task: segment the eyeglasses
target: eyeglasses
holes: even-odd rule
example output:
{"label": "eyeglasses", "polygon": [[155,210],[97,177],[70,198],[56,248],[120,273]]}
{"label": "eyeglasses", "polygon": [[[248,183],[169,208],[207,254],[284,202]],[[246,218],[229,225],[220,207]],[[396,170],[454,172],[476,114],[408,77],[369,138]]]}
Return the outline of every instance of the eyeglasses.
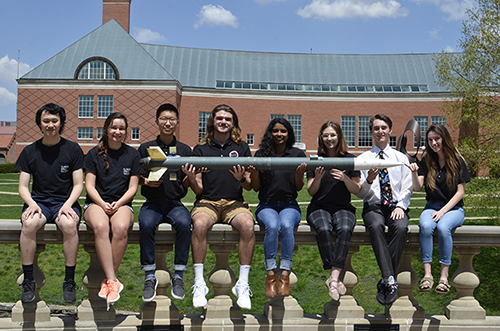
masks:
{"label": "eyeglasses", "polygon": [[337,137],[337,134],[322,134],[322,138],[324,139],[333,138]]}
{"label": "eyeglasses", "polygon": [[178,119],[172,117],[172,118],[161,117],[157,119],[160,121],[158,122],[166,123],[168,122],[173,125],[177,124],[178,120]]}

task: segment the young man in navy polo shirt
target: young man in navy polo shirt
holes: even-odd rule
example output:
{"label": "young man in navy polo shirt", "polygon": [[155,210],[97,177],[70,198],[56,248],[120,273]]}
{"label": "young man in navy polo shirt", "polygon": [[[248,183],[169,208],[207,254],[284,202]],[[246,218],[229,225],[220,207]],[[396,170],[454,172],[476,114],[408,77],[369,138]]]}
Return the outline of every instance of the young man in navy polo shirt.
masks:
{"label": "young man in navy polo shirt", "polygon": [[[254,250],[255,240],[253,215],[248,206],[243,200],[242,189],[251,190],[251,184],[249,175],[243,167],[237,166],[230,171],[226,170],[212,171],[196,174],[196,184],[192,186],[197,198],[192,213],[193,224],[192,243],[192,252],[195,275],[195,281],[193,295],[193,304],[195,308],[207,305],[206,295],[208,291],[203,275],[204,265],[207,249],[207,233],[214,223],[221,222],[232,225],[239,233],[239,241],[238,250],[240,265],[239,279],[231,291],[238,297],[237,304],[243,309],[251,309],[250,290],[248,283],[249,272]],[[204,142],[193,149],[194,156],[209,157],[243,157],[252,156],[247,144],[241,140],[238,118],[234,110],[226,105],[219,105],[212,110],[207,125],[207,136]]]}
{"label": "young man in navy polo shirt", "polygon": [[[36,248],[36,233],[47,222],[55,223],[63,235],[63,249],[66,267],[65,278],[63,284],[63,301],[71,303],[76,301],[76,295],[74,277],[79,240],[77,228],[81,215],[81,208],[78,201],[83,189],[83,152],[78,144],[64,139],[60,135],[64,128],[66,117],[64,109],[56,104],[50,103],[40,108],[36,114],[36,123],[43,134],[43,138],[24,148],[15,165],[20,170],[19,189],[19,194],[25,203],[21,217],[22,227],[20,238],[20,248],[24,278],[22,285],[21,302],[26,303],[35,301],[36,284],[33,273],[33,265]],[[29,187],[31,177],[33,177],[32,190],[30,194]]]}
{"label": "young man in navy polo shirt", "polygon": [[[143,294],[143,301],[148,302],[152,301],[156,295],[157,281],[155,277],[156,266],[155,261],[155,234],[159,224],[164,222],[171,223],[176,232],[175,246],[174,273],[171,283],[171,293],[174,298],[182,300],[185,295],[183,276],[184,272],[187,268],[191,238],[191,216],[189,212],[180,200],[186,195],[190,180],[182,170],[169,170],[164,173],[162,179],[155,181],[148,181],[149,171],[144,171],[140,180],[142,195],[147,198],[139,213],[140,237],[141,268],[145,273],[145,278]],[[155,123],[158,127],[160,133],[155,140],[142,144],[139,148],[139,152],[142,158],[147,157],[148,153],[147,149],[152,146],[159,146],[167,156],[173,157],[178,156],[192,156],[192,149],[187,145],[178,141],[174,135],[179,123],[178,112],[177,108],[171,104],[163,104],[157,110]]]}

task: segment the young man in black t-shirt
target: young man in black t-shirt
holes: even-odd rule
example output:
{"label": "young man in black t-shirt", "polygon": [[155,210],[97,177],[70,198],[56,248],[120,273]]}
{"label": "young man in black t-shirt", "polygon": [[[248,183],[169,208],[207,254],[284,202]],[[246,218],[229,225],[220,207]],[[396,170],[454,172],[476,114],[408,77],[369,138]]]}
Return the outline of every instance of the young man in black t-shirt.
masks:
{"label": "young man in black t-shirt", "polygon": [[[143,293],[143,301],[148,302],[154,300],[158,283],[155,277],[156,266],[155,261],[155,234],[159,224],[164,222],[171,223],[176,232],[175,246],[174,273],[171,283],[171,293],[174,298],[182,300],[185,295],[183,276],[184,272],[187,268],[191,238],[191,215],[187,209],[180,200],[186,195],[187,189],[190,184],[189,179],[182,170],[169,170],[165,172],[160,180],[156,181],[148,180],[149,171],[144,170],[140,180],[142,195],[147,198],[141,209],[139,216],[140,235],[141,268],[145,273],[145,277]],[[155,123],[158,127],[160,133],[155,140],[142,144],[139,148],[139,153],[143,159],[149,155],[147,149],[153,146],[159,146],[166,155],[170,157],[183,156],[181,157],[192,156],[192,149],[187,145],[178,141],[174,135],[179,123],[177,108],[171,104],[163,104],[157,110]],[[187,167],[182,168],[187,171]]]}
{"label": "young man in black t-shirt", "polygon": [[[253,255],[255,242],[254,227],[254,218],[247,204],[243,202],[242,189],[251,190],[251,184],[249,175],[243,167],[237,166],[232,171],[224,170],[204,172],[195,174],[195,185],[191,187],[198,196],[191,214],[193,219],[192,252],[195,275],[195,281],[193,295],[193,304],[195,308],[207,305],[206,295],[208,291],[203,275],[204,263],[207,250],[207,233],[214,223],[221,222],[231,225],[240,232],[238,250],[240,265],[239,279],[232,291],[238,299],[237,304],[242,308],[251,309],[251,294],[248,282],[249,271]],[[194,156],[242,157],[251,156],[250,150],[247,144],[241,140],[237,116],[233,109],[226,105],[219,105],[212,110],[207,125],[207,137],[204,143],[196,146],[193,151]]]}
{"label": "young man in black t-shirt", "polygon": [[[66,117],[64,108],[51,103],[40,108],[36,114],[36,123],[43,134],[43,138],[24,148],[15,165],[21,171],[19,182],[19,194],[25,203],[21,217],[22,227],[20,238],[20,247],[24,276],[21,299],[23,303],[31,302],[35,300],[36,283],[33,275],[33,265],[36,248],[36,233],[47,222],[54,222],[63,234],[63,249],[66,266],[65,278],[63,284],[63,301],[70,303],[76,301],[76,295],[74,277],[79,240],[77,228],[81,214],[81,210],[78,200],[83,189],[83,153],[78,144],[64,139],[60,135],[64,127]],[[31,177],[34,177],[31,194],[29,188]]]}

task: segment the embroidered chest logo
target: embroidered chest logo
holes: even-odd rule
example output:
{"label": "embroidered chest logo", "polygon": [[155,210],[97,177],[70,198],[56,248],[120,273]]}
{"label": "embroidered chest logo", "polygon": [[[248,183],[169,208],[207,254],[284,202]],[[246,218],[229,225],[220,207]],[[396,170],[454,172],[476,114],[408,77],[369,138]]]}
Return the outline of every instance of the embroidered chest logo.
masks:
{"label": "embroidered chest logo", "polygon": [[123,168],[123,175],[125,176],[129,176],[131,172],[131,168]]}
{"label": "embroidered chest logo", "polygon": [[68,173],[69,171],[70,166],[68,165],[61,165],[60,172],[64,174],[64,173]]}
{"label": "embroidered chest logo", "polygon": [[238,157],[239,155],[239,154],[236,150],[232,150],[234,151],[229,152],[229,157]]}

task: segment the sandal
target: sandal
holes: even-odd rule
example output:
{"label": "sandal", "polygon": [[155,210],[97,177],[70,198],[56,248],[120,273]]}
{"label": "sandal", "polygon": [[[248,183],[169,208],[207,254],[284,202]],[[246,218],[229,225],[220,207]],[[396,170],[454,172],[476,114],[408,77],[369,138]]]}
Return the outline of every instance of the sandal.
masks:
{"label": "sandal", "polygon": [[447,294],[449,293],[450,285],[449,285],[447,280],[440,280],[437,286],[436,287],[435,292],[439,294]]}
{"label": "sandal", "polygon": [[427,292],[431,291],[432,287],[433,287],[434,283],[433,279],[429,277],[423,277],[421,281],[419,287],[419,291],[422,292]]}
{"label": "sandal", "polygon": [[[341,295],[345,294],[346,290],[346,289],[343,283],[339,281],[334,281],[330,279],[332,278],[328,278],[325,283],[327,287],[329,292],[329,296],[330,296],[332,300],[337,301],[339,300],[340,296]],[[338,285],[332,285],[332,283],[336,283]]]}

